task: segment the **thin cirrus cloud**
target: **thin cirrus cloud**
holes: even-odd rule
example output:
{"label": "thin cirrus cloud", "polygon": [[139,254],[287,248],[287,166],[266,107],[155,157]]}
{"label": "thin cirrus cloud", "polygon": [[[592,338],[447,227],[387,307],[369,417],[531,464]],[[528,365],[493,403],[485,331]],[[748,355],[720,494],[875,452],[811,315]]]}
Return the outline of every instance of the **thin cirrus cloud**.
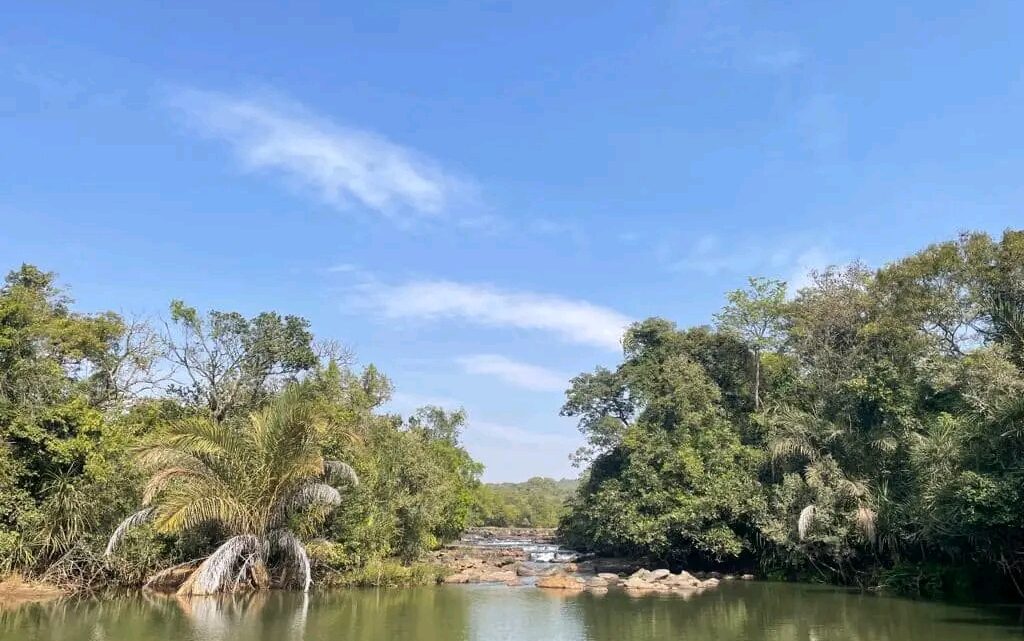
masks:
{"label": "thin cirrus cloud", "polygon": [[514,386],[534,391],[551,392],[561,392],[565,390],[568,384],[568,377],[547,368],[514,360],[498,354],[474,354],[460,357],[456,360],[468,374],[493,376]]}
{"label": "thin cirrus cloud", "polygon": [[299,191],[340,210],[360,207],[399,222],[407,223],[416,219],[440,217],[468,197],[473,188],[469,183],[454,177],[433,160],[370,131],[338,125],[318,117],[298,105],[258,98],[187,89],[173,91],[170,102],[200,133],[227,143],[247,170],[278,176]]}
{"label": "thin cirrus cloud", "polygon": [[705,235],[695,241],[681,258],[664,253],[663,258],[670,269],[698,271],[708,275],[741,274],[748,276],[759,276],[772,275],[786,280],[791,294],[811,283],[811,276],[815,272],[840,263],[849,258],[848,253],[836,249],[823,239],[803,238],[780,238],[767,242],[763,237],[756,242],[732,239],[727,242],[714,235]]}
{"label": "thin cirrus cloud", "polygon": [[529,292],[504,290],[484,285],[437,280],[433,281],[414,281],[397,285],[367,283],[358,288],[353,302],[369,307],[386,318],[428,320],[452,319],[484,326],[546,331],[568,342],[619,351],[622,333],[631,321],[623,314],[585,301]]}

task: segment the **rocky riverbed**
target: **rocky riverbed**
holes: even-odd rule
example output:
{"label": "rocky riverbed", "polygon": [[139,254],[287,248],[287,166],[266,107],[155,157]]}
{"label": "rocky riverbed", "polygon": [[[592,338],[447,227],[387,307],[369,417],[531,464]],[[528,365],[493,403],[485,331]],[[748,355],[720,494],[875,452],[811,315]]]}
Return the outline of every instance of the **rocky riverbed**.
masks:
{"label": "rocky riverbed", "polygon": [[445,583],[454,584],[477,583],[500,583],[511,586],[532,584],[545,589],[606,591],[610,588],[618,588],[637,594],[668,592],[691,594],[714,588],[723,580],[754,580],[753,575],[722,575],[718,573],[688,572],[684,570],[674,573],[667,569],[646,569],[641,562],[629,559],[589,557],[559,546],[553,530],[514,528],[475,528],[468,531],[460,541],[436,553],[434,560],[450,570]]}

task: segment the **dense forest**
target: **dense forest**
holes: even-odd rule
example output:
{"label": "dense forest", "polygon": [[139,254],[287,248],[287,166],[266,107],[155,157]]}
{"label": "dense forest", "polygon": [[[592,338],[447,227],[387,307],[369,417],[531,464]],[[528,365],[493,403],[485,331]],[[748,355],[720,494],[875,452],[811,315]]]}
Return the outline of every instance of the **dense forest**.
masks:
{"label": "dense forest", "polygon": [[965,234],[873,271],[860,263],[814,273],[810,283],[792,292],[780,281],[753,277],[746,288],[731,293],[712,325],[684,329],[657,317],[634,323],[623,336],[623,360],[572,378],[561,413],[577,419],[587,444],[573,456],[586,469],[579,482],[538,478],[516,484],[480,484],[481,467],[459,443],[467,415],[426,406],[406,418],[383,411],[393,387],[373,365],[362,367],[336,342],[317,340],[302,317],[198,310],[175,300],[162,321],[77,311],[54,275],[27,264],[9,274],[0,289],[0,575],[16,572],[70,588],[172,584],[185,593],[199,594],[246,586],[308,588],[312,579],[323,585],[393,584],[435,580],[439,570],[421,562],[425,552],[457,537],[469,525],[557,527],[567,544],[598,553],[653,558],[673,567],[758,569],[764,575],[937,595],[984,585],[1024,588],[1024,231],[1007,231],[999,240],[982,233]]}
{"label": "dense forest", "polygon": [[562,413],[577,418],[588,443],[576,456],[588,467],[560,529],[572,544],[605,553],[648,556],[681,566],[759,566],[765,574],[923,593],[954,592],[982,584],[1024,588],[1024,259],[1024,231],[1007,231],[999,240],[978,232],[936,245],[875,271],[857,263],[816,273],[809,284],[791,293],[783,282],[754,278],[747,288],[731,293],[713,325],[683,329],[658,317],[636,323],[625,333],[623,362],[574,377]]}
{"label": "dense forest", "polygon": [[556,480],[544,477],[535,477],[521,483],[490,483],[482,485],[479,490],[478,506],[475,511],[474,524],[487,526],[555,528],[564,514],[567,501],[577,488],[578,482],[572,479]]}
{"label": "dense forest", "polygon": [[172,302],[165,322],[145,322],[111,313],[79,314],[52,274],[25,264],[8,275],[0,291],[0,575],[16,571],[69,588],[140,584],[147,579],[168,582],[190,576],[185,592],[198,593],[228,589],[227,581],[308,588],[312,573],[325,584],[405,582],[432,578],[431,569],[415,564],[423,552],[457,536],[473,518],[482,468],[458,443],[466,415],[426,406],[407,419],[380,411],[392,392],[389,381],[372,365],[356,370],[352,356],[335,343],[316,341],[305,319],[268,312],[249,318],[231,311],[202,314],[180,301]]}

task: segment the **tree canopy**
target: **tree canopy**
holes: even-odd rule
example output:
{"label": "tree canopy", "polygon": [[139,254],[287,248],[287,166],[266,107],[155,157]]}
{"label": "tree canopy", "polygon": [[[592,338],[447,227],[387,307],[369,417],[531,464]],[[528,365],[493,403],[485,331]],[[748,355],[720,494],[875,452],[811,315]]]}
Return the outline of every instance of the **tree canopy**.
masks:
{"label": "tree canopy", "polygon": [[[460,444],[460,433],[468,419],[464,412],[427,407],[406,418],[381,411],[393,385],[376,367],[352,368],[351,355],[330,342],[317,342],[306,319],[267,311],[248,318],[236,312],[212,311],[204,314],[178,300],[171,303],[168,320],[155,323],[107,312],[79,313],[53,274],[25,264],[8,275],[0,289],[0,570],[37,574],[71,588],[116,584],[139,585],[160,570],[196,559],[207,559],[210,572],[197,572],[190,591],[229,589],[226,570],[246,584],[306,586],[311,576],[340,581],[372,563],[395,556],[407,564],[460,533],[472,516],[482,468]],[[364,481],[357,486],[338,484],[337,472],[349,468]],[[107,555],[110,534],[117,532]]]}
{"label": "tree canopy", "polygon": [[761,565],[763,571],[869,585],[945,589],[966,576],[989,576],[995,571],[1019,586],[1024,578],[1024,521],[1017,507],[1024,490],[1024,359],[1024,232],[1008,231],[998,240],[982,233],[965,234],[873,271],[861,264],[823,269],[789,299],[782,282],[754,278],[748,288],[730,293],[715,326],[682,330],[656,317],[634,324],[624,336],[624,361],[614,370],[601,368],[573,379],[562,413],[576,417],[588,443],[583,460],[591,461],[561,529],[572,542],[597,550],[644,554],[679,562]]}

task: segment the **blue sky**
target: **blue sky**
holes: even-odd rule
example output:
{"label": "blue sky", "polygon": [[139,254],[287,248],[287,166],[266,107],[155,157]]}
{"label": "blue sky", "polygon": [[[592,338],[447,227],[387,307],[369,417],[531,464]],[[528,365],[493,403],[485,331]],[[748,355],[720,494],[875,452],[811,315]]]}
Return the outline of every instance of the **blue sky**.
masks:
{"label": "blue sky", "polygon": [[398,412],[427,402],[466,407],[472,420],[464,438],[492,481],[575,475],[566,457],[580,442],[572,422],[557,415],[568,376],[618,359],[616,336],[625,322],[659,314],[685,325],[706,322],[747,275],[769,275],[800,283],[808,270],[857,258],[876,265],[968,228],[997,232],[1024,223],[1024,40],[1024,4],[1017,2],[518,2],[235,3],[20,3],[6,8],[0,33],[0,266],[7,270],[26,260],[60,273],[83,309],[162,314],[173,297],[203,308],[295,313],[310,318],[318,335],[343,341],[394,378]]}

